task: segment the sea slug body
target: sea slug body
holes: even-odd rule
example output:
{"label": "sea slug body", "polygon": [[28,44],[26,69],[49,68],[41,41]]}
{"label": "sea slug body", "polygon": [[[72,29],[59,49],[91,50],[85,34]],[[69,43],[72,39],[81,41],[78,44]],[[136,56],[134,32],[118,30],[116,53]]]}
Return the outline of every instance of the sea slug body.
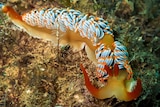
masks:
{"label": "sea slug body", "polygon": [[[19,15],[12,7],[4,5],[5,4],[0,4],[0,10],[8,15],[8,16],[14,24],[26,31],[29,35],[42,39],[51,41],[57,44],[57,36],[56,34],[58,30],[59,36],[59,40],[60,45],[64,45],[68,44],[72,46],[74,51],[78,51],[84,48],[85,46],[85,50],[89,59],[95,63],[97,68],[97,72],[98,76],[102,81],[106,79],[115,81],[115,77],[117,82],[109,82],[115,84],[120,83],[121,87],[126,88],[126,87],[122,85],[124,84],[123,80],[128,79],[127,81],[132,78],[133,73],[131,68],[128,62],[128,53],[126,47],[119,42],[114,40],[114,36],[112,30],[108,24],[108,22],[102,18],[96,17],[92,15],[86,14],[84,14],[77,10],[71,9],[48,8],[36,9],[30,11],[22,15]],[[129,93],[124,89],[125,90],[119,91],[125,94],[127,96],[124,98],[120,98],[118,93],[113,91],[113,95],[116,93],[117,97],[123,100],[127,101],[132,100],[138,96],[139,96],[141,90],[137,92],[137,90],[136,90],[136,94],[134,97],[134,90],[133,93]],[[118,71],[114,71],[117,72],[122,72],[124,73],[119,73],[120,75],[125,77],[121,81],[117,80],[118,74],[114,77],[111,74],[112,70],[108,69],[106,69],[106,66],[113,69],[118,67]],[[142,89],[141,88],[141,82],[139,79],[137,81],[138,85],[136,89]],[[85,74],[85,70],[81,64],[81,68],[84,74]],[[109,90],[107,85],[106,91]],[[105,98],[111,97],[110,95],[106,97],[103,98]],[[127,82],[130,84],[133,82]],[[128,96],[132,95],[132,97],[128,97]],[[125,71],[123,70],[121,69],[125,69]],[[91,89],[89,88],[89,90],[93,90]],[[90,87],[91,85],[87,86]],[[110,87],[115,88],[111,86],[110,86]],[[102,91],[105,92],[105,90]],[[89,83],[88,81],[87,84]]]}

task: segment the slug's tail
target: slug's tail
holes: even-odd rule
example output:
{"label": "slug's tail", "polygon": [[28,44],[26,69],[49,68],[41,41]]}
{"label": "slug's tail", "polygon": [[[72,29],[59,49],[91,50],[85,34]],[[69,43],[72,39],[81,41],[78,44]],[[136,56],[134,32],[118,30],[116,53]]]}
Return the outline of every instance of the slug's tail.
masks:
{"label": "slug's tail", "polygon": [[7,14],[11,19],[11,20],[14,19],[21,20],[22,22],[22,18],[12,7],[2,4],[1,2],[0,5],[0,9],[2,12]]}

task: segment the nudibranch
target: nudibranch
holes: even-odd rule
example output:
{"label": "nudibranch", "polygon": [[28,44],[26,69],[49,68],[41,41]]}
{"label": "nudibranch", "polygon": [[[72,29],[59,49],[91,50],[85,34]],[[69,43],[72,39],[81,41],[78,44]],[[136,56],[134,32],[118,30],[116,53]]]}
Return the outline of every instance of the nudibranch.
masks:
{"label": "nudibranch", "polygon": [[105,65],[105,69],[109,71],[109,78],[107,80],[107,84],[99,89],[93,86],[90,81],[86,71],[85,70],[82,64],[81,63],[80,67],[83,72],[85,80],[85,83],[87,88],[91,94],[95,97],[99,99],[104,99],[113,97],[113,96],[117,98],[122,101],[129,101],[134,100],[139,97],[142,90],[141,80],[138,78],[136,82],[132,77],[129,81],[126,77],[127,77],[127,72],[124,70],[119,70],[119,68],[117,64],[114,65],[114,69],[110,69],[107,65]]}
{"label": "nudibranch", "polygon": [[[108,22],[102,18],[97,17],[89,14],[84,14],[77,10],[71,9],[52,8],[48,8],[34,9],[22,15],[20,15],[11,7],[0,3],[0,10],[7,15],[14,24],[25,31],[30,35],[34,37],[40,38],[44,40],[48,40],[51,41],[57,45],[58,42],[60,45],[64,45],[68,44],[73,47],[74,50],[80,50],[84,48],[86,52],[89,59],[95,63],[98,76],[101,80],[103,80],[109,78],[110,70],[106,69],[105,68],[105,64],[106,65],[113,68],[115,64],[117,64],[119,69],[125,69],[126,74],[128,79],[132,78],[132,70],[128,62],[128,53],[126,47],[119,42],[114,40],[114,36],[112,30],[108,24]],[[59,41],[59,42],[57,40],[58,37]]]}

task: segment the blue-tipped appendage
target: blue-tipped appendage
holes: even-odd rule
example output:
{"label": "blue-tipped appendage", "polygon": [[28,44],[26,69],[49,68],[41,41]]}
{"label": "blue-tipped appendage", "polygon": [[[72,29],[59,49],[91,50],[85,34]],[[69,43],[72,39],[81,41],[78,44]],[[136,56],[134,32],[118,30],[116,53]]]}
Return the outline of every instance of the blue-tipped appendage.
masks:
{"label": "blue-tipped appendage", "polygon": [[0,3],[0,9],[5,5],[2,3]]}

